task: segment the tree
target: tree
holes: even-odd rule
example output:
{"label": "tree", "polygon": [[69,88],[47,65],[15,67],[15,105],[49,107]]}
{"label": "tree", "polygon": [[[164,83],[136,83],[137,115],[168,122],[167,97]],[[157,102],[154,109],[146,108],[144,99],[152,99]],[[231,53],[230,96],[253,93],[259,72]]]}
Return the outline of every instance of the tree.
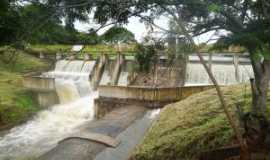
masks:
{"label": "tree", "polygon": [[[192,38],[194,37],[212,31],[226,31],[228,34],[220,38],[219,44],[228,45],[234,44],[246,47],[250,54],[253,70],[254,70],[255,80],[252,84],[253,93],[251,114],[266,118],[267,108],[267,92],[269,87],[270,75],[270,14],[270,3],[266,0],[258,0],[254,1],[250,0],[228,0],[224,1],[220,0],[187,0],[170,0],[166,1],[158,0],[140,0],[134,1],[118,0],[117,3],[121,2],[118,8],[122,9],[118,11],[108,6],[99,6],[99,7],[96,13],[102,11],[107,13],[99,17],[94,17],[101,22],[107,21],[110,19],[116,19],[115,16],[110,16],[120,14],[122,10],[126,11],[124,17],[136,16],[141,17],[142,20],[154,25],[153,19],[161,15],[166,15],[174,20],[180,28],[180,32],[172,34],[180,35],[184,35],[187,40],[193,45],[196,52],[198,49]],[[243,146],[242,138],[236,126],[232,121],[228,111],[221,91],[217,85],[216,85],[218,93],[226,114],[227,114],[232,126],[234,129],[241,145]],[[215,85],[217,83],[212,73],[204,62],[202,57],[199,55],[200,59]],[[125,22],[126,21],[120,18],[121,22]],[[110,0],[106,3],[112,3],[112,1]],[[110,14],[112,10],[114,14]],[[168,33],[172,33],[170,30]]]}
{"label": "tree", "polygon": [[124,43],[131,43],[136,41],[135,38],[134,34],[125,28],[123,27],[113,26],[102,35],[102,39],[106,42],[110,43],[114,43],[115,44],[119,42]]}
{"label": "tree", "polygon": [[[253,99],[253,106],[252,113],[260,115],[265,115],[267,106],[266,107],[267,97],[267,90],[269,86],[270,76],[270,64],[269,60],[270,54],[269,52],[270,48],[270,2],[263,0],[252,1],[250,0],[227,0],[229,1],[211,0],[202,1],[200,0],[191,0],[187,1],[183,0],[170,0],[166,1],[158,0],[142,0],[134,1],[118,0],[119,5],[117,8],[120,10],[115,10],[114,5],[117,2],[110,0],[105,1],[100,1],[96,3],[97,9],[95,13],[95,17],[99,23],[104,23],[112,19],[116,20],[123,23],[127,22],[129,17],[134,16],[141,17],[142,20],[153,24],[153,19],[158,17],[161,15],[166,15],[171,18],[176,22],[180,29],[178,32],[167,31],[168,33],[172,33],[178,35],[184,35],[184,31],[185,29],[191,38],[212,31],[225,31],[229,33],[221,38],[219,42],[222,42],[228,46],[232,44],[241,45],[247,48],[251,56],[251,60],[255,75],[255,91]],[[125,13],[123,17],[119,19],[116,15],[121,15],[122,11]],[[101,11],[102,12],[107,14],[100,15]],[[102,6],[103,3],[107,5]]]}

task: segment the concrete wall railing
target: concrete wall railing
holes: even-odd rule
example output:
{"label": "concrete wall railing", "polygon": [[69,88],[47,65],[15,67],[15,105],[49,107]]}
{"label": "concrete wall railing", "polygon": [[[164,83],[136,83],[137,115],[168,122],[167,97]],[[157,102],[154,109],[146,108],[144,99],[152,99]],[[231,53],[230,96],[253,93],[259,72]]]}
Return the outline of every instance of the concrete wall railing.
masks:
{"label": "concrete wall railing", "polygon": [[44,92],[50,92],[55,90],[55,82],[53,78],[47,78],[36,76],[24,76],[23,81],[23,86],[28,89],[33,91]]}
{"label": "concrete wall railing", "polygon": [[211,85],[206,85],[204,86],[190,86],[184,87],[164,88],[155,88],[139,87],[135,87],[129,86],[131,87],[113,86],[99,86],[98,90],[99,92],[100,97],[107,98],[128,99],[133,99],[141,101],[150,101],[165,102],[169,102],[178,101],[183,99],[193,94],[204,91],[205,90],[213,88],[213,86]]}

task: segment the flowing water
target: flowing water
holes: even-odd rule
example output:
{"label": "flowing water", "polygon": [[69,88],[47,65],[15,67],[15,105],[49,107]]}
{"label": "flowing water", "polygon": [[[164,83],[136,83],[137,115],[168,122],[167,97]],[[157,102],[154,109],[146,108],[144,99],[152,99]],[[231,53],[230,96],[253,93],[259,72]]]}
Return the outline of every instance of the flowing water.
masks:
{"label": "flowing water", "polygon": [[31,120],[25,124],[11,129],[9,133],[3,137],[0,137],[0,160],[15,159],[29,159],[40,155],[56,146],[58,141],[63,139],[75,131],[76,127],[87,121],[92,120],[94,116],[93,101],[97,94],[96,92],[92,91],[89,81],[89,76],[93,69],[95,62],[93,61],[69,61],[61,60],[56,63],[56,66],[54,71],[42,74],[45,77],[51,77],[55,78],[56,88],[57,93],[60,100],[61,104],[53,106],[46,110],[40,112]]}
{"label": "flowing water", "polygon": [[[213,63],[212,66],[212,72],[220,85],[228,85],[246,82],[248,82],[250,78],[254,77],[253,74],[253,70],[251,65],[249,64],[240,64],[238,67],[238,74],[239,78],[237,81],[235,66],[231,63]],[[202,64],[199,63],[189,62],[187,66],[186,77],[186,85],[205,85],[212,84],[210,79],[209,78],[207,73],[204,68]]]}

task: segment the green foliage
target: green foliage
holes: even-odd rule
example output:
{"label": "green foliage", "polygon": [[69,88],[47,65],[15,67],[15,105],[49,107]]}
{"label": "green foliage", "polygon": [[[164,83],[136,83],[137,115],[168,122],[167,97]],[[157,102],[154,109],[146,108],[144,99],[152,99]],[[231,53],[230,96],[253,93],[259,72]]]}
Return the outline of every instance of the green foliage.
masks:
{"label": "green foliage", "polygon": [[111,28],[102,35],[102,39],[106,42],[113,43],[121,42],[122,43],[132,43],[136,41],[135,38],[134,34],[126,29],[127,28],[115,26]]}
{"label": "green foliage", "polygon": [[[40,109],[36,103],[33,100],[31,93],[25,91],[17,90],[15,91],[10,91],[11,92],[9,93],[5,93],[4,98],[2,94],[0,94],[1,101],[0,104],[0,118],[1,116],[0,122],[0,126],[12,126],[12,125],[20,123],[26,120]],[[7,104],[7,100],[11,99],[13,102]],[[9,92],[9,91],[5,90],[5,92]],[[1,83],[0,86],[2,86]],[[9,88],[4,88],[7,89]]]}
{"label": "green foliage", "polygon": [[4,6],[0,6],[3,7],[3,10],[0,9],[0,45],[4,43],[9,43],[16,40],[17,39],[17,35],[22,31],[22,26],[19,20],[18,21],[19,14],[15,8],[10,8],[9,3],[5,0],[0,2],[5,4],[2,5]]}
{"label": "green foliage", "polygon": [[267,46],[263,46],[262,50],[261,48],[261,53],[263,57],[267,60],[270,60],[270,44],[265,45]]}
{"label": "green foliage", "polygon": [[135,56],[135,58],[138,63],[138,71],[140,72],[144,72],[148,73],[149,72],[151,68],[151,64],[152,64],[154,60],[154,56],[156,55],[156,50],[154,45],[148,45],[146,46],[138,44],[137,46],[137,50]]}
{"label": "green foliage", "polygon": [[62,53],[66,53],[70,52],[70,51],[72,47],[72,45],[63,45],[57,44],[59,45],[54,45],[34,44],[35,45],[31,45],[27,46],[26,50],[32,53],[37,54],[41,53],[48,54]]}
{"label": "green foliage", "polygon": [[18,50],[7,46],[5,47],[0,48],[0,57],[1,55],[0,64],[0,70],[4,70],[6,71],[20,73],[25,73],[34,70],[41,70],[48,67],[48,63],[32,56],[31,56],[23,51],[22,50]]}
{"label": "green foliage", "polygon": [[[34,71],[42,70],[48,68],[48,63],[42,61],[34,57],[27,54],[23,51],[8,47],[2,47],[0,50],[0,54],[1,58],[0,59],[0,128],[4,127],[9,127],[15,125],[24,121],[28,119],[35,113],[40,109],[37,104],[33,100],[33,96],[30,92],[25,90],[22,85],[22,75],[27,72]],[[15,57],[12,56],[15,55]]]}
{"label": "green foliage", "polygon": [[220,6],[216,4],[211,4],[208,6],[208,10],[211,12],[219,12],[220,10]]}
{"label": "green foliage", "polygon": [[[83,48],[83,52],[92,54],[99,54],[105,52],[103,53],[110,54],[115,54],[120,51],[119,50],[118,45],[108,44],[99,44],[95,45],[86,45],[84,49]],[[124,54],[133,54],[134,51],[135,53],[136,48],[135,44],[131,44],[129,45],[125,45],[123,46],[122,44],[121,49],[123,53]]]}

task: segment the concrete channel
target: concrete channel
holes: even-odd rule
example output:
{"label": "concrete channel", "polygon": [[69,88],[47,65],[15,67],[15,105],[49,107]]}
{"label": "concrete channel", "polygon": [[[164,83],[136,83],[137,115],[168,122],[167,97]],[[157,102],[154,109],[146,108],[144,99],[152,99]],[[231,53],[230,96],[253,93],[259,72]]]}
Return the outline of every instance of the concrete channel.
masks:
{"label": "concrete channel", "polygon": [[[155,103],[159,102],[159,108],[188,96],[188,93],[196,93],[211,88],[211,86],[202,86],[198,89],[193,89],[196,87],[189,87],[189,89],[173,88],[153,88],[131,87],[109,86],[100,86],[98,89],[100,94],[98,99],[95,99],[96,119],[85,123],[76,129],[76,134],[68,135],[67,138],[60,141],[56,147],[43,155],[38,160],[102,160],[110,159],[111,160],[127,160],[136,146],[141,142],[145,134],[158,114],[159,109],[151,107]],[[169,94],[172,96],[159,96]]]}
{"label": "concrete channel", "polygon": [[[118,136],[134,122],[137,120],[142,119],[146,112],[146,108],[139,106],[127,106],[116,109],[108,114],[100,120],[90,122],[86,123],[78,129],[78,133],[82,134],[83,133],[87,134],[88,133],[100,134],[99,141],[103,141],[101,139],[104,135],[116,140]],[[74,136],[60,142],[56,147],[39,158],[41,160],[94,160],[98,154],[107,149],[107,145],[103,143],[99,143],[95,141],[82,137],[74,137]],[[120,141],[122,139],[117,139]]]}

